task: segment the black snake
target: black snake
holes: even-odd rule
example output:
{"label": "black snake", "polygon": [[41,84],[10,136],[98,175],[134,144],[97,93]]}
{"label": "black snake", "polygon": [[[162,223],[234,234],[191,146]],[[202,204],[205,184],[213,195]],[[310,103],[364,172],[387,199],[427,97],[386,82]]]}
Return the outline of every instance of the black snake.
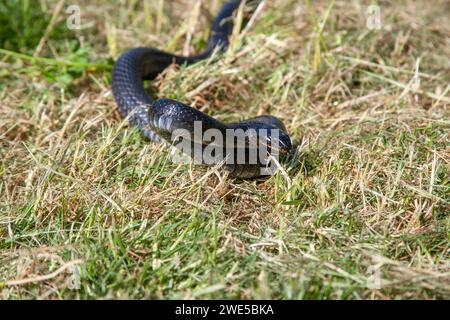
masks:
{"label": "black snake", "polygon": [[[202,136],[198,138],[190,138],[189,143],[193,146],[200,145],[203,152],[208,145],[217,147],[224,152],[213,151],[215,161],[206,164],[220,164],[235,177],[246,178],[256,177],[262,175],[261,169],[267,165],[267,159],[260,154],[267,156],[273,154],[283,157],[292,149],[290,138],[285,127],[280,120],[273,116],[265,115],[234,123],[224,124],[200,111],[180,102],[165,98],[154,100],[148,95],[142,81],[153,79],[166,68],[173,63],[180,65],[185,64],[192,64],[208,57],[216,50],[225,50],[229,44],[229,38],[233,29],[233,15],[241,4],[242,0],[235,0],[225,3],[212,24],[211,33],[204,51],[198,55],[185,57],[164,52],[154,48],[134,48],[121,55],[115,64],[112,75],[112,82],[113,94],[118,106],[120,113],[141,130],[144,135],[154,141],[172,144],[179,140],[174,134],[178,128],[194,135],[194,123],[198,120],[202,127],[202,133],[209,129],[213,129],[225,135],[225,133],[244,132],[244,143],[238,144],[237,139],[227,140],[213,144],[212,139],[208,140]],[[252,0],[249,10],[254,10],[258,0]],[[249,157],[257,152],[258,156],[256,162]],[[243,158],[236,159],[239,151],[243,151]],[[189,156],[196,158],[192,151]]]}

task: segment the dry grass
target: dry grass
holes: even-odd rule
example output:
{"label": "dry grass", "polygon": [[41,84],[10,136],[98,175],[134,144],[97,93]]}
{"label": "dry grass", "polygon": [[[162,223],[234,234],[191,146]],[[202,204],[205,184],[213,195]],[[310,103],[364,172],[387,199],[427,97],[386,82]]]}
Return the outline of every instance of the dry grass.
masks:
{"label": "dry grass", "polygon": [[[381,2],[382,30],[368,30],[364,14],[369,2],[319,1],[269,0],[245,31],[233,38],[232,48],[222,60],[206,61],[190,67],[170,68],[157,81],[150,84],[153,94],[182,100],[222,120],[234,120],[267,112],[283,118],[298,145],[297,156],[284,167],[286,172],[264,180],[237,181],[205,168],[173,164],[166,149],[149,142],[119,117],[111,94],[109,72],[114,57],[132,46],[146,45],[189,54],[201,49],[207,38],[207,26],[222,1],[202,1],[202,6],[192,6],[190,1],[132,1],[79,1],[85,30],[73,31],[64,28],[67,4],[48,0],[35,1],[27,12],[24,1],[16,0],[12,15],[22,15],[22,41],[17,43],[0,32],[0,64],[0,298],[26,298],[305,298],[369,299],[420,298],[450,298],[449,237],[449,106],[450,30],[447,21],[450,8],[446,1],[415,1]],[[80,289],[69,289],[77,270],[80,274]],[[10,17],[0,16],[6,27],[14,25]],[[42,10],[41,20],[31,17],[33,12]],[[414,85],[418,74],[421,86]]]}

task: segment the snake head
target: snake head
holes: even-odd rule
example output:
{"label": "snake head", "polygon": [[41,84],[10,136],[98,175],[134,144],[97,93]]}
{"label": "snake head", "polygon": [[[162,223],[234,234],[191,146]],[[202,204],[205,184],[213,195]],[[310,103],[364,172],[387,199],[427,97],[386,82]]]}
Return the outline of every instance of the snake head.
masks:
{"label": "snake head", "polygon": [[292,143],[290,138],[288,134],[283,130],[279,128],[271,128],[271,134],[265,137],[267,147],[268,153],[279,158],[279,160],[284,160],[288,156],[292,149]]}
{"label": "snake head", "polygon": [[260,116],[243,121],[230,124],[233,129],[243,129],[248,137],[249,144],[256,148],[259,146],[265,146],[269,154],[277,155],[282,159],[292,151],[292,142],[283,123],[276,117],[269,115],[263,115],[265,116]]}
{"label": "snake head", "polygon": [[[280,129],[279,128],[280,133],[279,131],[278,141],[279,151],[278,149],[281,158],[283,158],[287,156],[292,150],[292,143],[289,135],[284,131]],[[273,143],[274,142],[270,143],[273,144]]]}

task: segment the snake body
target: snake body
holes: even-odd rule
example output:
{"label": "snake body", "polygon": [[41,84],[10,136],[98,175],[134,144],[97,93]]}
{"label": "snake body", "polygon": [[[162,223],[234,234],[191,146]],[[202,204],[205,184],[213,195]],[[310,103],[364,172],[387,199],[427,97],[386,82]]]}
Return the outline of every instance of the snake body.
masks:
{"label": "snake body", "polygon": [[[222,133],[235,131],[252,132],[246,139],[246,143],[238,146],[234,141],[225,143],[220,146],[224,151],[215,164],[222,163],[224,168],[233,176],[243,178],[248,178],[260,176],[262,167],[266,165],[259,157],[257,163],[248,160],[252,150],[258,152],[259,145],[251,144],[249,137],[253,137],[258,141],[263,140],[270,145],[276,142],[278,154],[283,156],[291,150],[291,141],[282,122],[274,116],[261,116],[235,123],[225,124],[198,110],[175,100],[164,98],[154,100],[147,94],[142,81],[153,79],[166,68],[173,63],[180,65],[187,64],[192,64],[208,57],[217,49],[224,50],[229,46],[229,38],[233,29],[233,14],[241,4],[241,0],[236,0],[225,3],[214,20],[211,29],[211,33],[204,51],[196,56],[183,56],[167,53],[154,48],[134,48],[121,55],[115,64],[112,74],[112,84],[113,94],[122,117],[128,118],[129,122],[139,128],[145,136],[154,141],[174,144],[174,133],[178,128],[194,134],[194,124],[197,120],[202,125],[202,130],[215,129]],[[230,148],[234,157],[239,150],[244,150],[245,161],[225,161]],[[201,145],[202,151],[212,142],[193,140],[189,142],[193,145]],[[268,147],[269,153],[276,149]],[[277,131],[276,137],[272,134],[273,130]],[[253,7],[257,1],[253,1]],[[265,135],[259,134],[264,131]]]}

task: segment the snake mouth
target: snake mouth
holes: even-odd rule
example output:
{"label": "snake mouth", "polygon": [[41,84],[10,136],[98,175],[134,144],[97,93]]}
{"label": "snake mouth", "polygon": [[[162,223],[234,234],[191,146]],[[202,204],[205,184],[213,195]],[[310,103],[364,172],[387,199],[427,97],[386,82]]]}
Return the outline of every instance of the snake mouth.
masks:
{"label": "snake mouth", "polygon": [[279,129],[278,128],[279,134],[278,138],[276,138],[276,143],[273,142],[275,141],[271,141],[270,146],[270,150],[273,151],[278,154],[280,158],[283,158],[289,154],[292,150],[292,143],[290,138],[283,130]]}

